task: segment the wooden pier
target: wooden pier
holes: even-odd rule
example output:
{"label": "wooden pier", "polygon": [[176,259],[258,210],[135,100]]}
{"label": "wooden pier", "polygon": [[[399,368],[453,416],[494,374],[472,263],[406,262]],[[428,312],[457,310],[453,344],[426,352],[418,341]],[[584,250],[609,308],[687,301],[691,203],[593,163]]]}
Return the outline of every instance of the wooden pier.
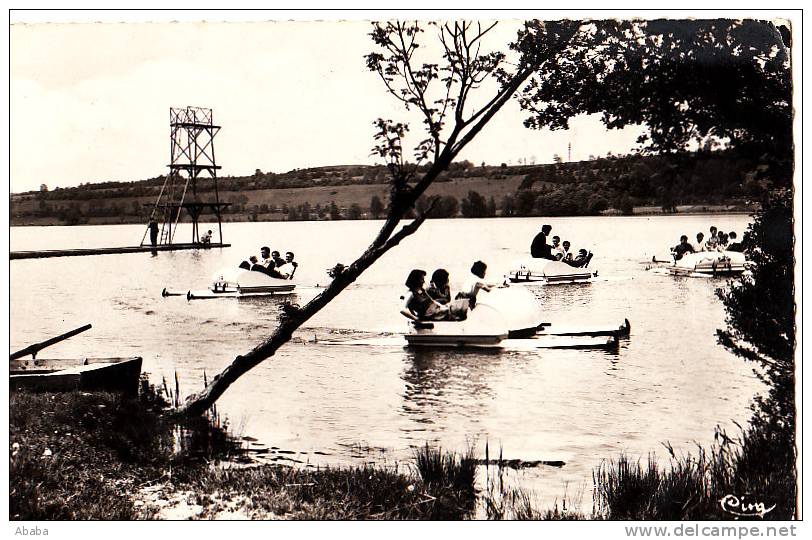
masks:
{"label": "wooden pier", "polygon": [[130,246],[99,248],[86,248],[51,250],[29,251],[14,251],[10,252],[10,260],[43,258],[99,255],[118,254],[184,250],[221,248],[230,247],[231,244],[223,243],[212,243],[208,244],[192,243],[175,243],[171,244],[160,244],[156,246]]}

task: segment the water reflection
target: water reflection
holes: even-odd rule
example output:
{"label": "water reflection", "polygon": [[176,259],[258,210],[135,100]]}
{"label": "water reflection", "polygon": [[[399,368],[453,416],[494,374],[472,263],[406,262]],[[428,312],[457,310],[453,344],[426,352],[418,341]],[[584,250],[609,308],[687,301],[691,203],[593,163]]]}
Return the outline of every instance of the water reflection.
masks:
{"label": "water reflection", "polygon": [[467,351],[432,349],[411,349],[406,352],[406,367],[401,376],[405,384],[401,412],[420,425],[442,423],[451,415],[461,413],[468,416],[476,417],[486,409],[487,401],[493,398],[489,385],[489,379],[500,364],[501,356],[498,351]]}

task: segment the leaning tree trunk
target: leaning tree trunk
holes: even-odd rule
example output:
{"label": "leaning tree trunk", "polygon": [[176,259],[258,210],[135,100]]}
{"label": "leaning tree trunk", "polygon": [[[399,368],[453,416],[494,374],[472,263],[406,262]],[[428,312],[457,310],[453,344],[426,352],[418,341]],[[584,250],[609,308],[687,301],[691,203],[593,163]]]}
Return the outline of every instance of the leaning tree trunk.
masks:
{"label": "leaning tree trunk", "polygon": [[184,404],[175,410],[175,414],[189,416],[200,415],[207,411],[234,381],[264,360],[274,355],[277,350],[291,339],[293,332],[328,304],[385,253],[417,230],[426,218],[426,212],[394,233],[407,211],[414,206],[418,198],[499,110],[509,101],[513,94],[540,64],[539,61],[520,70],[510,82],[482,109],[475,115],[476,121],[458,123],[438,158],[422,178],[412,187],[406,186],[394,191],[385,223],[372,243],[363,254],[341,273],[337,275],[326,289],[301,308],[289,309],[283,314],[281,322],[271,336],[246,354],[237,356],[232,363],[213,379],[204,390],[188,397]]}

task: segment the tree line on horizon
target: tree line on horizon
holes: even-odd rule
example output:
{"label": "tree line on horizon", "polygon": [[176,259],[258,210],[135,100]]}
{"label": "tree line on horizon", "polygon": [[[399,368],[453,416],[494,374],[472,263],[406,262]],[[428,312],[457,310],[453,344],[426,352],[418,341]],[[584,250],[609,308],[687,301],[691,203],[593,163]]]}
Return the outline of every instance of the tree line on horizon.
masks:
{"label": "tree line on horizon", "polygon": [[[444,181],[465,178],[484,178],[495,180],[518,176],[523,177],[516,192],[495,198],[492,194],[469,190],[466,196],[440,195],[420,196],[414,210],[420,214],[431,205],[431,216],[436,218],[514,216],[562,216],[599,215],[608,211],[632,215],[634,206],[658,206],[667,212],[682,204],[723,204],[742,200],[759,201],[767,190],[758,177],[759,160],[738,151],[704,151],[646,155],[609,156],[588,161],[521,166],[475,166],[469,162],[456,163]],[[65,224],[86,223],[89,219],[119,217],[122,221],[141,222],[153,206],[143,199],[156,197],[164,180],[159,178],[130,183],[85,184],[79,187],[33,192],[11,198],[11,218],[54,218]],[[274,214],[274,219],[297,221],[301,220],[376,219],[385,214],[386,203],[377,195],[342,208],[334,201],[322,203],[309,201],[296,205],[251,202],[250,191],[283,188],[278,181],[269,188],[266,180],[276,175],[257,172],[253,177],[218,177],[220,190],[237,192],[223,214],[248,221],[261,221]],[[353,185],[365,184],[368,177],[383,166],[321,168],[320,181],[314,183],[315,170],[305,171],[309,184],[302,184],[304,177],[297,176],[295,182],[287,180],[281,184],[297,183],[301,187]],[[341,170],[355,175],[330,176]]]}

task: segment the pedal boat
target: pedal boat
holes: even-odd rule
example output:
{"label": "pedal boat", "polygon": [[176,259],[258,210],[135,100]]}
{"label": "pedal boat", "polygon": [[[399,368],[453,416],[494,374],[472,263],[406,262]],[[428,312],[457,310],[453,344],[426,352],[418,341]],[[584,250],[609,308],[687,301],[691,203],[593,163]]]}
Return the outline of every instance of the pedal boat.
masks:
{"label": "pedal boat", "polygon": [[[262,272],[248,270],[237,268],[216,273],[213,277],[212,284],[208,289],[198,290],[191,290],[185,293],[187,300],[198,299],[258,297],[285,295],[292,294],[297,286],[296,282],[292,280],[272,277]],[[173,293],[164,289],[161,296],[173,296],[179,295],[183,293]]]}
{"label": "pedal boat", "polygon": [[598,273],[585,267],[577,268],[563,262],[537,258],[520,260],[515,263],[510,271],[504,277],[511,283],[530,283],[550,285],[555,284],[587,283],[597,277]]}
{"label": "pedal boat", "polygon": [[669,273],[676,276],[701,277],[726,277],[740,275],[747,269],[747,262],[744,254],[739,252],[723,251],[725,252],[699,252],[686,254],[679,260],[666,267]]}
{"label": "pedal boat", "polygon": [[426,321],[410,322],[410,330],[404,335],[409,346],[452,347],[498,347],[503,340],[510,338],[531,337],[542,327],[539,305],[534,295],[525,289],[515,288],[496,288],[490,292],[480,291],[474,308],[468,311],[467,318],[461,321]]}

